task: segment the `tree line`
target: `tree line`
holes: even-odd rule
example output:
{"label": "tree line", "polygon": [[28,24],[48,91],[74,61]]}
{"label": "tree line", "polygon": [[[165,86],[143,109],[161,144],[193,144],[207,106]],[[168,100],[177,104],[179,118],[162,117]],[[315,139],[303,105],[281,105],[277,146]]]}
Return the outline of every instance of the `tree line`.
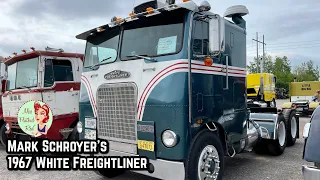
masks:
{"label": "tree line", "polygon": [[[293,81],[294,81],[295,78],[297,82],[308,81],[319,81],[320,76],[319,72],[319,68],[317,64],[316,66],[312,60],[311,60],[303,62],[301,64],[294,67],[291,66],[290,61],[286,56],[281,57],[277,57],[277,55],[274,60],[271,55],[265,55],[264,61],[263,72],[267,73],[271,73],[275,75],[277,78],[276,87],[279,88],[284,88],[288,90],[289,88],[289,83]],[[248,66],[247,64],[247,69],[249,73],[260,73],[260,64],[257,59],[258,58],[254,57],[254,61],[250,62]],[[261,59],[261,56],[258,56],[259,59]]]}

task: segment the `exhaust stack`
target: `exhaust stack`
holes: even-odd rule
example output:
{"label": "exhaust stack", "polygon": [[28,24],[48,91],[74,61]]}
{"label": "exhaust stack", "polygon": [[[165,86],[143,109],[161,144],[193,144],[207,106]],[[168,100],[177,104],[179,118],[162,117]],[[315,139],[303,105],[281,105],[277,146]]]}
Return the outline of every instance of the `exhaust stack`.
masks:
{"label": "exhaust stack", "polygon": [[241,5],[235,5],[237,6],[232,6],[228,8],[227,9],[224,14],[224,17],[228,17],[233,19],[231,20],[237,25],[242,28],[246,29],[246,21],[241,17],[249,14],[249,12],[247,8],[245,6]]}

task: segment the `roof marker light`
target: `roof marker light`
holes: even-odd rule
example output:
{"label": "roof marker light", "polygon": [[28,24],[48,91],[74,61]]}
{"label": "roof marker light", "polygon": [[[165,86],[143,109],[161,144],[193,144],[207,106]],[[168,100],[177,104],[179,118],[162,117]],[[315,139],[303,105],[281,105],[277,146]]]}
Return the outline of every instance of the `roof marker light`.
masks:
{"label": "roof marker light", "polygon": [[24,53],[26,53],[26,50],[22,49],[24,50],[20,50]]}
{"label": "roof marker light", "polygon": [[31,50],[35,51],[35,48],[34,47],[30,47]]}
{"label": "roof marker light", "polygon": [[153,8],[152,7],[148,7],[147,9],[146,7],[146,10],[148,14],[152,14],[153,12]]}
{"label": "roof marker light", "polygon": [[15,52],[11,53],[16,56],[18,54]]}
{"label": "roof marker light", "polygon": [[191,0],[181,0],[184,2],[189,2]]}
{"label": "roof marker light", "polygon": [[101,27],[100,27],[96,29],[98,31],[96,32],[101,32],[105,30]]}

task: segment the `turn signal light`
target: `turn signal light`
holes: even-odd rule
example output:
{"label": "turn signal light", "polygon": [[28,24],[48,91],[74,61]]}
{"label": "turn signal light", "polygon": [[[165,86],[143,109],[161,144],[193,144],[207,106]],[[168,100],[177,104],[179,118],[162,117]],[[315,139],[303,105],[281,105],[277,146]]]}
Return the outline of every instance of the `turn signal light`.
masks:
{"label": "turn signal light", "polygon": [[184,2],[189,2],[191,0],[181,0]]}
{"label": "turn signal light", "polygon": [[212,58],[208,57],[206,57],[204,61],[204,63],[206,66],[210,66],[214,63],[213,62]]}

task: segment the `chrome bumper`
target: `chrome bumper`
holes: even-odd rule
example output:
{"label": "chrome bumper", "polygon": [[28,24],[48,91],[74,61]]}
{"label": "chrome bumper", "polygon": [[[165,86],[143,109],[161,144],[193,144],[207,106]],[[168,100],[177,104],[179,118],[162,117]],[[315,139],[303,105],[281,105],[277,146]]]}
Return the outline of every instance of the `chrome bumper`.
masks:
{"label": "chrome bumper", "polygon": [[302,172],[303,180],[316,180],[320,179],[320,169],[317,169],[319,168],[304,165],[303,167],[302,165]]}
{"label": "chrome bumper", "polygon": [[[149,162],[154,166],[154,172],[152,173],[147,172],[149,171],[136,171],[132,170],[132,172],[134,172],[148,176],[160,179],[171,180],[184,180],[185,178],[185,172],[184,165],[182,162],[178,162],[163,160],[157,159],[159,160],[151,160],[150,158]],[[104,155],[107,156],[138,156],[136,155],[130,154],[122,152],[116,151],[114,151],[110,149],[108,154]],[[89,155],[79,154],[82,156],[87,156]],[[102,156],[102,154],[98,154],[96,155]]]}

